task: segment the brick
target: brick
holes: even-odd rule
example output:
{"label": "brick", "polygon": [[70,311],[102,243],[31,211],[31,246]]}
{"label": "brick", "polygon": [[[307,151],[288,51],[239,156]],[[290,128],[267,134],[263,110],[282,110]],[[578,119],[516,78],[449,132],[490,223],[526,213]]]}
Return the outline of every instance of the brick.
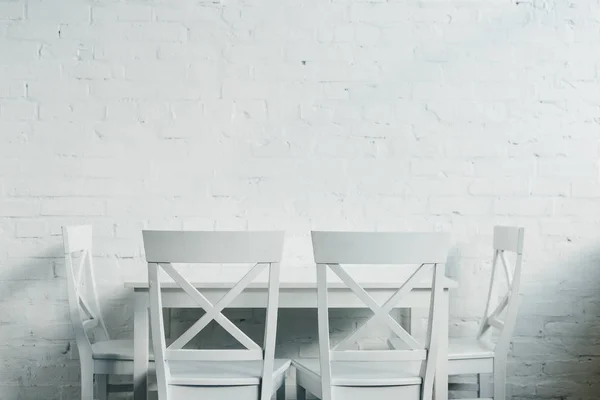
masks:
{"label": "brick", "polygon": [[19,98],[24,97],[25,93],[25,86],[24,82],[18,81],[4,81],[0,80],[0,98]]}
{"label": "brick", "polygon": [[581,179],[585,178],[590,179],[594,179],[598,177],[598,166],[596,161],[574,158],[565,159],[563,158],[540,158],[538,161],[538,175],[541,177],[565,178],[570,179],[576,178]]}
{"label": "brick", "polygon": [[112,65],[95,61],[83,62],[79,61],[74,64],[62,64],[63,75],[68,79],[87,80],[103,80],[117,77],[124,77],[123,67],[119,65]]}
{"label": "brick", "polygon": [[54,216],[96,216],[105,214],[105,205],[102,200],[90,199],[85,199],[81,198],[77,199],[63,198],[56,198],[54,199],[47,199],[42,201],[41,211],[41,215]]}
{"label": "brick", "polygon": [[9,199],[2,199],[0,202],[0,216],[5,217],[34,217],[39,215],[40,211],[40,204],[37,200]]}
{"label": "brick", "polygon": [[95,60],[108,61],[112,62],[117,61],[140,60],[155,60],[157,57],[158,49],[159,45],[152,43],[132,43],[125,41],[114,41],[116,42],[100,43],[95,45],[93,55]]}
{"label": "brick", "polygon": [[125,78],[129,80],[138,81],[138,80],[147,81],[169,81],[178,79],[180,77],[185,75],[187,69],[186,65],[179,62],[159,61],[152,62],[150,61],[145,61],[141,62],[132,62],[125,64]]}
{"label": "brick", "polygon": [[499,215],[522,216],[545,216],[553,214],[554,204],[553,199],[545,198],[536,198],[532,197],[522,198],[510,198],[507,197],[503,198],[494,199],[494,211]]}
{"label": "brick", "polygon": [[16,229],[16,236],[20,238],[40,238],[46,236],[48,233],[48,227],[46,222],[40,221],[21,221],[17,222]]}
{"label": "brick", "polygon": [[110,4],[103,6],[93,6],[91,12],[91,18],[93,22],[111,22],[115,21],[134,22],[147,22],[151,21],[153,13],[152,7],[139,4],[134,5],[132,4]]}
{"label": "brick", "polygon": [[41,47],[41,45],[37,43],[25,41],[6,40],[0,39],[0,47],[2,50],[0,53],[0,61],[4,64],[15,64],[23,62],[32,62],[38,60]]}
{"label": "brick", "polygon": [[175,23],[157,22],[123,22],[121,23],[98,23],[90,25],[78,24],[72,24],[64,25],[61,31],[61,38],[72,40],[107,41],[114,41],[147,42],[151,43],[170,42],[182,42],[186,40],[187,36],[187,30],[183,25]]}
{"label": "brick", "polygon": [[0,118],[6,121],[21,121],[36,120],[38,117],[38,106],[35,102],[20,100],[7,100],[3,101],[0,101]]}
{"label": "brick", "polygon": [[22,20],[24,17],[24,5],[20,2],[2,2],[0,5],[0,20]]}
{"label": "brick", "polygon": [[85,81],[75,80],[60,80],[55,81],[30,81],[27,85],[27,89],[28,97],[35,100],[44,101],[53,101],[81,99],[86,97],[88,92],[88,87]]}
{"label": "brick", "polygon": [[202,1],[195,4],[187,4],[182,7],[164,6],[160,6],[153,9],[155,16],[158,21],[168,21],[172,22],[189,21],[208,21],[212,22],[217,21],[221,18],[221,8],[210,3],[217,4],[213,1],[206,1],[204,5]]}
{"label": "brick", "polygon": [[521,178],[510,177],[506,178],[480,178],[473,180],[469,187],[469,193],[476,196],[523,196],[529,194],[529,182]]}
{"label": "brick", "polygon": [[412,160],[410,166],[411,173],[415,176],[468,176],[472,174],[472,163],[469,161],[450,159],[428,159],[423,158]]}
{"label": "brick", "polygon": [[531,189],[530,193],[534,196],[556,196],[565,197],[570,195],[572,190],[572,184],[567,180],[560,180],[548,178],[537,178],[531,180]]}
{"label": "brick", "polygon": [[430,212],[435,215],[442,214],[473,215],[485,215],[490,213],[493,205],[492,199],[479,198],[473,197],[463,197],[459,196],[455,197],[440,197],[442,196],[430,199]]}
{"label": "brick", "polygon": [[53,39],[59,39],[60,24],[57,22],[46,22],[38,21],[34,22],[26,21],[20,21],[17,23],[10,24],[7,29],[7,37],[22,40],[33,40],[47,42]]}
{"label": "brick", "polygon": [[27,16],[29,20],[36,21],[54,21],[62,23],[69,23],[86,22],[90,21],[90,6],[84,3],[73,2],[57,4],[52,4],[42,0],[33,0],[27,2]]}
{"label": "brick", "polygon": [[533,174],[535,170],[535,161],[532,159],[498,158],[487,158],[489,159],[473,160],[474,169],[477,176],[484,177],[504,177],[516,177],[529,176]]}
{"label": "brick", "polygon": [[39,117],[41,121],[52,121],[56,122],[60,121],[65,122],[76,122],[104,120],[106,113],[106,106],[101,103],[93,101],[78,101],[70,104],[63,102],[44,102],[39,105]]}

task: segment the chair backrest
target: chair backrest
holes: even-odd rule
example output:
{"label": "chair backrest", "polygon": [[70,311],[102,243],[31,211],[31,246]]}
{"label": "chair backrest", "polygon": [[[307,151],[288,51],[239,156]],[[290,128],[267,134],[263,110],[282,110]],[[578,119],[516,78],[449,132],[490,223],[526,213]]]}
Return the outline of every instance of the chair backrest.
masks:
{"label": "chair backrest", "polygon": [[108,340],[109,336],[102,316],[97,295],[92,256],[92,227],[88,225],[62,227],[69,306],[71,320],[74,330],[79,354],[91,357],[91,342],[90,338],[92,331],[96,340]]}
{"label": "chair backrest", "polygon": [[[500,354],[507,355],[510,342],[518,314],[522,259],[524,239],[524,228],[520,227],[494,226],[493,247],[494,251],[489,288],[485,310],[478,334],[478,339],[484,339],[493,327],[499,331],[499,336],[495,346],[495,351]],[[506,282],[507,290],[496,307],[492,310],[492,301],[498,281],[499,262],[502,266],[503,273],[500,273]],[[514,265],[509,265],[504,253],[512,253],[514,257]],[[499,318],[505,312],[504,322]]]}
{"label": "chair backrest", "polygon": [[[261,399],[265,400],[270,399],[271,393],[278,305],[280,260],[282,256],[284,232],[226,232],[182,231],[143,231],[143,238],[148,269],[150,289],[150,311],[152,336],[155,356],[159,395],[166,396],[170,374],[167,360],[228,361],[263,360]],[[269,271],[267,310],[264,341],[262,348],[221,313],[268,265]],[[213,305],[199,290],[174,267],[172,263],[217,264],[247,263],[254,264],[247,274],[224,296]],[[163,270],[191,299],[196,305],[204,310],[205,314],[194,323],[191,327],[167,346],[165,341],[161,293],[161,283],[158,276],[159,270]],[[242,350],[224,349],[186,349],[182,348],[213,320],[218,323],[247,349]]]}
{"label": "chair backrest", "polygon": [[[317,265],[318,329],[320,357],[322,400],[331,400],[331,361],[398,361],[417,362],[424,380],[422,398],[431,398],[432,393],[436,354],[438,350],[439,311],[443,287],[444,269],[450,247],[450,236],[445,233],[329,232],[313,232],[312,237],[314,258]],[[330,345],[329,330],[327,288],[327,269],[331,269],[375,315],[332,349]],[[427,336],[424,342],[420,342],[403,328],[389,314],[402,298],[408,295],[415,286],[426,278],[429,272],[432,279],[432,285]],[[353,265],[384,264],[407,270],[406,279],[400,283],[397,291],[383,304],[378,304],[364,288],[350,276],[340,264]],[[384,323],[406,344],[406,349],[376,350],[345,350],[368,326],[374,319]],[[417,264],[416,268],[412,267],[406,264]]]}

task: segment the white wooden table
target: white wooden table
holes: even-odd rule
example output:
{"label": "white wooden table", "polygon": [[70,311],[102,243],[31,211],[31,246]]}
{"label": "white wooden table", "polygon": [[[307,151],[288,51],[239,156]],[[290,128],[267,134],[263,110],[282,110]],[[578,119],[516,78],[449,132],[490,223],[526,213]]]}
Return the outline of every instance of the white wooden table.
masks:
{"label": "white wooden table", "polygon": [[[125,283],[125,288],[133,288],[135,305],[134,322],[134,400],[147,400],[149,345],[148,281],[130,281]],[[448,338],[448,289],[459,287],[455,281],[445,278],[443,304],[440,323],[442,327],[441,343],[435,378],[436,387],[435,394],[437,400],[448,400],[447,352]],[[279,308],[317,308],[316,282],[288,282],[282,281],[280,285]],[[266,308],[267,283],[253,283],[229,306],[235,308]],[[331,308],[364,308],[364,304],[344,284],[331,282],[329,286],[329,302]],[[192,308],[199,307],[182,290],[173,283],[163,283],[163,307],[168,308]],[[428,308],[431,288],[431,283],[424,283],[417,286],[397,304],[396,308],[404,308],[408,306]],[[365,282],[360,282],[368,293],[382,305],[402,284],[395,282]],[[194,284],[212,303],[217,302],[236,283],[232,282],[205,283]],[[411,328],[417,327],[417,320],[424,315],[412,312],[410,322]]]}

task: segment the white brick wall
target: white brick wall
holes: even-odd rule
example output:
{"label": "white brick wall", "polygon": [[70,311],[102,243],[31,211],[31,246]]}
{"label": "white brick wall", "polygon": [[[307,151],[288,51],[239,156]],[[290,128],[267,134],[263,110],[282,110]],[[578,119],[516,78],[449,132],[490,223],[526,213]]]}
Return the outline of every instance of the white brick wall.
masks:
{"label": "white brick wall", "polygon": [[[483,302],[471,300],[484,292],[492,226],[498,222],[526,226],[525,297],[514,340],[510,382],[514,399],[596,399],[598,389],[600,308],[597,235],[600,227],[599,134],[600,2],[596,0],[420,0],[300,0],[172,0],[166,1],[0,0],[0,399],[77,399],[78,365],[67,318],[64,278],[60,256],[60,226],[68,223],[93,222],[102,291],[109,323],[115,335],[129,335],[132,314],[121,281],[144,273],[139,232],[143,227],[201,229],[287,229],[286,276],[310,275],[309,229],[451,230],[456,236],[458,264],[448,271],[462,284],[452,301],[453,333],[468,334],[474,330]],[[283,311],[279,351],[282,356],[315,355],[315,313]],[[343,312],[336,316],[335,329],[344,331],[353,325],[347,317],[364,318],[364,314]],[[235,314],[253,334],[260,311]]]}

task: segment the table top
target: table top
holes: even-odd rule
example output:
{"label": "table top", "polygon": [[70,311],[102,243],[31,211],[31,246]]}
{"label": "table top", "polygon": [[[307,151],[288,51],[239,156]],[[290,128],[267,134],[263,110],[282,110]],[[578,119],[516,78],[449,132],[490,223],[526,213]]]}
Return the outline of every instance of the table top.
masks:
{"label": "table top", "polygon": [[[358,281],[364,289],[369,289],[373,290],[382,289],[397,289],[403,285],[404,281],[395,282],[393,281]],[[193,286],[199,289],[230,289],[238,282],[232,281],[214,281],[212,282],[192,282]],[[284,290],[305,289],[316,289],[316,281],[280,281],[280,289]],[[149,286],[147,280],[140,280],[138,281],[126,281],[124,284],[125,288],[132,288],[136,290],[147,290]],[[444,289],[452,289],[458,287],[458,283],[454,280],[444,276],[443,283]],[[259,290],[267,288],[267,282],[253,282],[246,288],[251,289]],[[328,288],[335,289],[347,289],[346,284],[339,282],[328,282]],[[415,289],[431,289],[431,282],[423,281],[415,285]],[[163,282],[160,287],[167,288],[179,288],[179,286],[173,282]]]}

